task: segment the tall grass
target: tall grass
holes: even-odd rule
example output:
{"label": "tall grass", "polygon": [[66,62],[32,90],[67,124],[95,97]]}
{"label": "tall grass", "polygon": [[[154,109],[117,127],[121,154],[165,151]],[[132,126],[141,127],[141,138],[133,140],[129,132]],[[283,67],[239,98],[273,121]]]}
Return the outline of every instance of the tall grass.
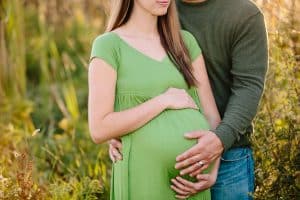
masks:
{"label": "tall grass", "polygon": [[260,106],[260,110],[255,120],[256,128],[252,138],[255,150],[257,187],[255,195],[257,199],[300,199],[300,98],[300,15],[300,2],[293,0],[289,1],[277,0],[275,1],[259,1],[260,5],[264,12],[267,20],[269,36],[270,56],[270,66],[268,71],[265,92]]}
{"label": "tall grass", "polygon": [[0,39],[1,43],[0,60],[0,95],[1,99],[0,142],[0,199],[107,199],[108,195],[110,166],[108,158],[106,145],[98,146],[94,145],[89,137],[86,120],[87,116],[87,77],[86,68],[91,40],[102,31],[105,18],[102,2],[96,4],[91,1],[64,2],[58,1],[13,1],[1,1],[1,14]]}

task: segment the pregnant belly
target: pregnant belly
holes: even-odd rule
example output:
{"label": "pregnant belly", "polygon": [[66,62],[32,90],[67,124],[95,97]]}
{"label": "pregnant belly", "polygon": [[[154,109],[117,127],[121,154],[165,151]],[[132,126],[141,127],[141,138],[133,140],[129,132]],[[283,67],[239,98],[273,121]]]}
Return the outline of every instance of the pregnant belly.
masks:
{"label": "pregnant belly", "polygon": [[184,134],[190,131],[199,130],[209,130],[209,125],[203,114],[196,110],[192,109],[183,109],[181,110],[167,110],[165,111],[142,127],[131,134],[131,153],[132,159],[138,159],[139,156],[143,156],[147,157],[160,165],[165,168],[177,174],[177,170],[174,169],[175,161],[176,156],[180,154],[191,147],[198,142],[196,139],[185,139]]}

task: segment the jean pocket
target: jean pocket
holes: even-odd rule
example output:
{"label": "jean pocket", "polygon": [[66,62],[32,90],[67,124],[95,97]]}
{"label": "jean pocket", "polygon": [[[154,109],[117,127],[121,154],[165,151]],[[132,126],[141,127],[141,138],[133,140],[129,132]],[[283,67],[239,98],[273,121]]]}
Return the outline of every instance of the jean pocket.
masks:
{"label": "jean pocket", "polygon": [[234,148],[229,150],[222,155],[221,160],[224,162],[232,162],[239,161],[245,159],[246,159],[251,156],[252,152],[252,150],[248,147],[244,148]]}

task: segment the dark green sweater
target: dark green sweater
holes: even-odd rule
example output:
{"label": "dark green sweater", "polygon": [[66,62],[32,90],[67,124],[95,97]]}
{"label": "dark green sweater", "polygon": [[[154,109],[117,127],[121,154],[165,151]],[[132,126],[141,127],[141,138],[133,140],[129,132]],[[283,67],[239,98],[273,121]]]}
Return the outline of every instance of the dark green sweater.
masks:
{"label": "dark green sweater", "polygon": [[202,50],[211,84],[214,95],[222,121],[218,127],[214,131],[223,143],[226,151],[230,148],[234,147],[249,146],[249,134],[253,132],[252,121],[257,111],[257,109],[264,87],[264,82],[268,64],[268,58],[267,35],[263,16],[261,12],[254,3],[248,0],[208,0],[202,3],[185,3],[180,0],[176,0],[182,28],[187,30],[195,36]]}

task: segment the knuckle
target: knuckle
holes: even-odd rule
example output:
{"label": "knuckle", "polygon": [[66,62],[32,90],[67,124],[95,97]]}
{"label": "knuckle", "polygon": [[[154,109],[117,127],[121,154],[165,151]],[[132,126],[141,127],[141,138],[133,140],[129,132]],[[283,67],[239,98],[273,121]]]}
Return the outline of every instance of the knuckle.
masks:
{"label": "knuckle", "polygon": [[207,169],[209,165],[207,164],[202,167],[203,170]]}
{"label": "knuckle", "polygon": [[191,161],[195,163],[199,160],[198,159],[197,157],[193,157],[192,159],[191,157]]}
{"label": "knuckle", "polygon": [[116,143],[117,141],[117,140],[113,138],[114,139],[109,140],[112,142],[110,143]]}
{"label": "knuckle", "polygon": [[196,155],[197,161],[199,160],[200,162],[201,158],[201,155],[199,153]]}
{"label": "knuckle", "polygon": [[200,189],[201,191],[201,186],[200,185],[196,185],[195,188],[195,190],[199,191]]}
{"label": "knuckle", "polygon": [[180,190],[180,194],[185,195],[187,194],[187,192]]}
{"label": "knuckle", "polygon": [[191,164],[189,160],[188,160],[184,162],[184,166],[187,166]]}
{"label": "knuckle", "polygon": [[192,188],[197,191],[198,190],[198,186],[197,185],[193,185],[193,187]]}
{"label": "knuckle", "polygon": [[192,166],[192,171],[193,171],[197,170],[199,166],[198,165],[197,163]]}
{"label": "knuckle", "polygon": [[117,145],[118,148],[122,148],[122,143],[118,142]]}
{"label": "knuckle", "polygon": [[121,145],[122,144],[120,140],[116,140],[115,142],[117,145]]}

